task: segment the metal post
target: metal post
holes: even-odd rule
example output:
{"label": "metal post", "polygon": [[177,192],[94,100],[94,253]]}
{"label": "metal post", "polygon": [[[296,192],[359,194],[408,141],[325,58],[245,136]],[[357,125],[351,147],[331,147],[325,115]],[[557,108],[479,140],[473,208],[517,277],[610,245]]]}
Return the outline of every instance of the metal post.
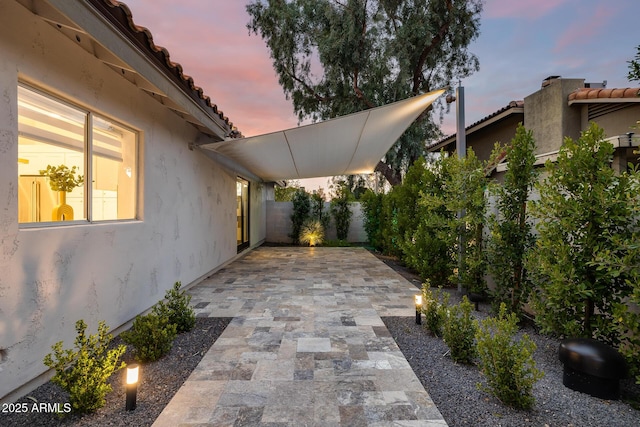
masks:
{"label": "metal post", "polygon": [[[466,154],[466,135],[465,126],[464,103],[464,88],[460,84],[456,90],[456,125],[457,129],[456,136],[456,149],[459,159],[465,158]],[[463,291],[460,273],[462,268],[464,252],[463,247],[464,243],[461,229],[459,229],[458,242],[459,246],[458,255],[458,285],[457,292],[461,295]],[[464,215],[464,211],[460,210],[457,215],[459,221]]]}

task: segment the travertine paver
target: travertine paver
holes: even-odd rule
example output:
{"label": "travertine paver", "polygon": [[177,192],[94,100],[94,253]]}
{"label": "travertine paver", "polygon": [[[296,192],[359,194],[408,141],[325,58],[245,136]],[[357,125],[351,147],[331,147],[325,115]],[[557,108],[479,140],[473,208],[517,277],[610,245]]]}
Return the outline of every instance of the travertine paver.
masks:
{"label": "travertine paver", "polygon": [[158,427],[193,426],[327,427],[388,426],[447,426],[445,422],[381,320],[380,316],[414,316],[413,297],[417,289],[363,248],[305,248],[261,247],[216,273],[189,291],[198,316],[213,316],[234,318],[153,425]]}

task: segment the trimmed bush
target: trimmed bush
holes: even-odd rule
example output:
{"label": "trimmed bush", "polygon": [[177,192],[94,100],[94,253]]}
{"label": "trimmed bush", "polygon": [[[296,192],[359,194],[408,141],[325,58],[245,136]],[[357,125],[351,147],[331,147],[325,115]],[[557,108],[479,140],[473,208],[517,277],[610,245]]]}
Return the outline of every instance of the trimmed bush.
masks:
{"label": "trimmed bush", "polygon": [[134,347],[136,359],[141,362],[151,362],[157,360],[170,351],[177,333],[177,328],[176,324],[170,322],[168,317],[163,315],[158,315],[152,312],[144,316],[137,316],[134,321],[132,328],[128,331],[122,333],[121,336],[124,341]]}
{"label": "trimmed bush", "polygon": [[439,337],[442,336],[445,318],[448,308],[449,294],[445,292],[440,288],[434,291],[431,290],[428,282],[423,284],[422,292],[423,298],[422,312],[425,314],[425,327],[435,335]]}
{"label": "trimmed bush", "polygon": [[461,303],[450,307],[444,321],[443,332],[443,339],[449,348],[452,359],[457,363],[472,364],[477,352],[475,344],[475,336],[477,325],[472,315],[473,306],[466,296],[463,296]]}
{"label": "trimmed bush", "polygon": [[52,346],[53,354],[47,354],[44,359],[44,363],[47,367],[55,369],[56,373],[51,381],[68,392],[71,405],[74,410],[80,413],[86,413],[95,411],[105,405],[105,397],[113,388],[106,382],[113,373],[125,367],[125,363],[120,361],[120,357],[124,354],[126,347],[122,345],[108,351],[107,348],[112,338],[104,321],[99,322],[98,334],[87,337],[85,333],[87,325],[83,320],[77,320],[75,327],[78,335],[75,340],[75,350],[71,349],[63,350],[61,341]]}
{"label": "trimmed bush", "polygon": [[517,317],[515,313],[507,314],[506,304],[502,303],[499,309],[498,317],[489,317],[480,322],[476,333],[477,349],[479,357],[481,373],[485,376],[487,385],[478,384],[478,388],[492,394],[504,404],[519,409],[531,409],[536,401],[532,394],[532,388],[536,381],[543,377],[543,373],[536,368],[533,356],[536,345],[525,333],[519,341],[514,340],[514,336],[518,329],[517,322]]}
{"label": "trimmed bush", "polygon": [[153,308],[153,312],[160,317],[166,317],[170,323],[175,324],[177,333],[190,331],[195,326],[196,320],[194,309],[190,306],[191,296],[186,294],[186,292],[180,292],[181,282],[177,281],[172,288],[165,293],[166,302],[162,301],[158,302]]}

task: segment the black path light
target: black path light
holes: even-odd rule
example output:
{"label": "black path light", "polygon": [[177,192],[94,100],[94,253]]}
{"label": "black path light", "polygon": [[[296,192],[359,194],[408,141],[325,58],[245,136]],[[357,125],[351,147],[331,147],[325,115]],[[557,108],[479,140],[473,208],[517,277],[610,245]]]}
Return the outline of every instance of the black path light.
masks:
{"label": "black path light", "polygon": [[139,377],[139,364],[132,364],[127,366],[126,379],[126,404],[125,408],[128,412],[136,409],[137,389]]}
{"label": "black path light", "polygon": [[416,320],[415,320],[417,325],[421,325],[421,321],[422,303],[422,295],[417,293],[414,297],[416,313]]}

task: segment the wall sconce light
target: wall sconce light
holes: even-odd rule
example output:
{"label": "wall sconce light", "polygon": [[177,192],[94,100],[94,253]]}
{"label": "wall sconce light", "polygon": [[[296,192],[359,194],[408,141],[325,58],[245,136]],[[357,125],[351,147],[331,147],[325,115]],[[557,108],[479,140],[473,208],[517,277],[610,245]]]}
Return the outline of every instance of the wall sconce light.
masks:
{"label": "wall sconce light", "polygon": [[421,325],[421,321],[422,301],[422,294],[418,294],[414,296],[416,313],[416,320],[415,320],[417,325]]}
{"label": "wall sconce light", "polygon": [[139,366],[136,364],[132,364],[127,366],[126,379],[126,404],[125,408],[127,411],[136,410],[137,387],[139,378]]}

